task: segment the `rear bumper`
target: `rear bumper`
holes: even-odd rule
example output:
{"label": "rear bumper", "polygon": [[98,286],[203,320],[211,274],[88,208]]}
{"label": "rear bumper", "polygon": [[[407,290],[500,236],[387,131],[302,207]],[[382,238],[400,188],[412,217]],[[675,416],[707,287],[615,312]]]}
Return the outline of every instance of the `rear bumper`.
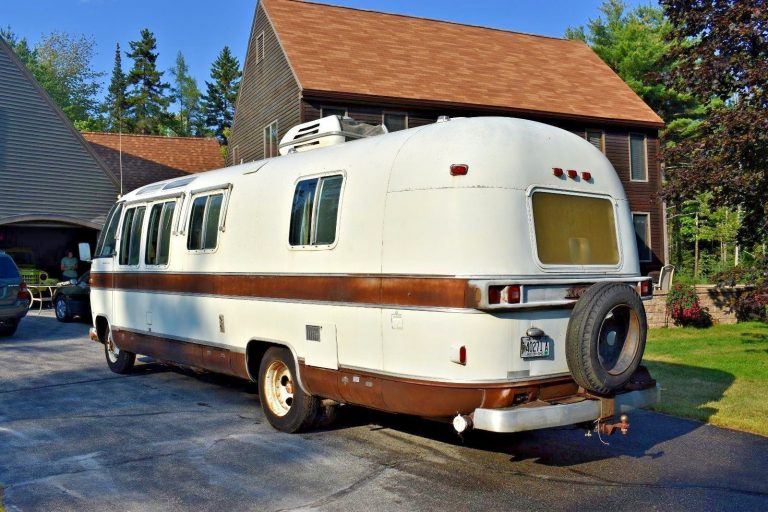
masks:
{"label": "rear bumper", "polygon": [[29,301],[18,301],[16,304],[8,306],[0,306],[0,323],[19,320],[27,314],[29,307]]}
{"label": "rear bumper", "polygon": [[97,331],[95,327],[91,327],[89,330],[89,336],[90,340],[96,342],[101,343],[101,341],[99,338]]}
{"label": "rear bumper", "polygon": [[586,398],[579,402],[538,406],[521,406],[495,409],[479,408],[475,410],[472,416],[473,427],[477,429],[501,433],[511,433],[539,429],[564,426],[593,421],[610,416],[627,412],[633,409],[645,407],[659,402],[660,387],[656,386],[647,389],[622,393],[611,399],[600,399]]}

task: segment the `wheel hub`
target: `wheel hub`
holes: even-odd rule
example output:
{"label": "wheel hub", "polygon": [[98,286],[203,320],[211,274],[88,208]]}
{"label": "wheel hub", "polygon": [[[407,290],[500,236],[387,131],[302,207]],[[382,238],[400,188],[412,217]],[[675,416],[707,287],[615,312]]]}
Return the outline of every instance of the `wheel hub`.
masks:
{"label": "wheel hub", "polygon": [[264,394],[263,398],[270,410],[276,415],[281,417],[286,415],[290,411],[293,401],[293,385],[291,372],[287,365],[281,361],[273,361],[268,367],[265,373]]}
{"label": "wheel hub", "polygon": [[614,307],[605,317],[602,322],[598,338],[598,358],[601,365],[610,375],[617,375],[624,373],[631,365],[639,345],[639,320],[635,311],[626,304],[622,304]]}

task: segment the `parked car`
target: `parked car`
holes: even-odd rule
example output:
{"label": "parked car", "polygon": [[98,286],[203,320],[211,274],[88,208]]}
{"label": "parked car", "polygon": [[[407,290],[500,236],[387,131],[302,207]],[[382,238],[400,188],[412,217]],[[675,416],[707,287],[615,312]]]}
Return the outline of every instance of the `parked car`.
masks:
{"label": "parked car", "polygon": [[33,251],[28,248],[23,248],[17,247],[13,248],[5,249],[5,252],[13,259],[17,266],[25,283],[30,286],[47,285],[56,285],[57,279],[49,276],[48,272],[37,267]]}
{"label": "parked car", "polygon": [[90,304],[90,272],[86,272],[77,279],[73,279],[65,283],[56,290],[53,299],[54,308],[57,320],[61,322],[69,322],[75,317],[86,318],[90,320],[91,311]]}
{"label": "parked car", "polygon": [[10,336],[14,334],[20,321],[27,313],[29,306],[29,294],[20,272],[12,258],[4,252],[0,250],[0,337]]}
{"label": "parked car", "polygon": [[385,411],[451,421],[459,433],[471,428],[506,433],[569,425],[587,425],[605,434],[629,428],[624,412],[657,400],[657,384],[641,365],[648,327],[643,302],[652,298],[652,280],[642,276],[629,203],[619,176],[604,154],[579,136],[546,124],[511,118],[465,118],[344,142],[363,133],[352,121],[334,115],[290,129],[279,146],[282,156],[148,185],[123,196],[109,214],[92,262],[93,339],[103,344],[107,365],[116,373],[129,373],[138,354],[258,381],[261,405],[271,426],[289,433],[326,424],[337,404],[356,404]]}

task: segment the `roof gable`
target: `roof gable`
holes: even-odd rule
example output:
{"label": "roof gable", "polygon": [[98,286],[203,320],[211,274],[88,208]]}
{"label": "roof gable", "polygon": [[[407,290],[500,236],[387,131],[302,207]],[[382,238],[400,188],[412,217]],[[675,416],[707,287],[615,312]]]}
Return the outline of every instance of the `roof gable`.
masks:
{"label": "roof gable", "polygon": [[651,126],[660,126],[664,123],[651,108],[583,42],[525,34],[462,24],[292,0],[261,0],[303,91],[335,93],[438,102],[455,105],[489,107],[514,110],[524,113],[547,113],[570,117],[601,119]]}
{"label": "roof gable", "polygon": [[86,132],[82,134],[95,151],[116,175],[120,176],[122,166],[123,194],[147,184],[188,174],[221,168],[225,165],[217,140],[209,138],[178,137],[90,132]]}
{"label": "roof gable", "polygon": [[99,226],[116,198],[115,180],[64,114],[32,76],[7,43],[0,38],[0,224],[25,219],[67,219],[83,225]]}

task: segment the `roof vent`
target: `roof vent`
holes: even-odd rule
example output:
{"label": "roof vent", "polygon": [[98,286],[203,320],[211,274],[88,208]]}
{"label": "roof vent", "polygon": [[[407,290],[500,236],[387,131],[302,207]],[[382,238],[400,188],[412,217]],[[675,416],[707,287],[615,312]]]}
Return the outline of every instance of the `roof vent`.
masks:
{"label": "roof vent", "polygon": [[441,115],[437,118],[437,122],[440,123],[447,122],[451,120],[450,116],[445,115]]}
{"label": "roof vent", "polygon": [[388,133],[386,127],[382,125],[373,125],[356,121],[348,117],[343,117],[334,115],[294,126],[285,135],[280,142],[279,151],[281,155],[296,152],[300,152],[338,144],[348,141]]}

